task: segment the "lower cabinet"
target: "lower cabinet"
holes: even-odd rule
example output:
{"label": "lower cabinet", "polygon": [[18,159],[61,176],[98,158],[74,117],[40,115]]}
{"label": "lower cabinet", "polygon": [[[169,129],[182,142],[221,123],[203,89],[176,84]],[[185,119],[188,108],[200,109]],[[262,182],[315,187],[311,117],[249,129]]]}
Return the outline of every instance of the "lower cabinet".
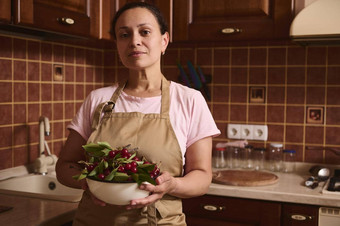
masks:
{"label": "lower cabinet", "polygon": [[217,226],[293,226],[302,226],[306,225],[311,226],[318,226],[318,207],[316,206],[292,204],[258,200],[206,195],[204,196],[187,199],[183,199],[183,210],[186,215],[186,219],[188,226],[208,226],[212,225]]}

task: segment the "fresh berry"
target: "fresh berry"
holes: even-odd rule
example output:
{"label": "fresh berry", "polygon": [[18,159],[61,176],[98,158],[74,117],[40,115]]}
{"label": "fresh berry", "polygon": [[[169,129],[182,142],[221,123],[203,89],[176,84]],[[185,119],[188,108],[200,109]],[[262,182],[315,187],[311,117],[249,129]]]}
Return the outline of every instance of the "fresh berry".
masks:
{"label": "fresh berry", "polygon": [[108,168],[106,169],[105,169],[103,173],[104,173],[105,176],[109,175],[111,172],[112,171]]}
{"label": "fresh berry", "polygon": [[118,172],[125,172],[125,170],[124,165],[123,167],[122,165],[118,167]]}
{"label": "fresh berry", "polygon": [[138,169],[137,171],[137,167],[132,167],[131,170],[132,173],[137,173]]}
{"label": "fresh berry", "polygon": [[105,176],[105,175],[101,173],[102,174],[98,174],[98,179],[103,180],[104,180]]}
{"label": "fresh berry", "polygon": [[131,163],[127,163],[127,165],[126,163],[124,167],[125,169],[126,170],[130,170],[132,167]]}
{"label": "fresh berry", "polygon": [[93,165],[93,164],[91,165],[87,165],[86,167],[89,173],[90,172],[96,167]]}
{"label": "fresh berry", "polygon": [[116,155],[116,152],[113,150],[112,150],[108,153],[109,157],[109,158],[113,159]]}

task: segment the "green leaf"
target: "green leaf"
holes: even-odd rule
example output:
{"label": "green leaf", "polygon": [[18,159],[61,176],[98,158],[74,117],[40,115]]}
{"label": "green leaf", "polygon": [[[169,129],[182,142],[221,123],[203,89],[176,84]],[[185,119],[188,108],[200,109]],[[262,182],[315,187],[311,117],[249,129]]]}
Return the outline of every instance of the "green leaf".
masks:
{"label": "green leaf", "polygon": [[152,172],[150,171],[154,170],[155,166],[154,164],[145,164],[137,166],[137,169],[147,173]]}
{"label": "green leaf", "polygon": [[97,144],[103,148],[104,150],[104,148],[107,149],[112,150],[112,148],[108,142],[97,142]]}
{"label": "green leaf", "polygon": [[72,176],[72,178],[77,180],[81,180],[87,177],[87,174],[80,174],[78,175]]}
{"label": "green leaf", "polygon": [[103,153],[103,156],[107,156],[108,154],[111,150],[112,149],[108,149],[106,148],[100,151]]}
{"label": "green leaf", "polygon": [[126,173],[116,172],[114,178],[115,181],[120,182],[127,181],[129,177]]}
{"label": "green leaf", "polygon": [[116,172],[116,170],[112,170],[114,171],[110,171],[112,172],[103,179],[106,181],[112,181],[115,176]]}
{"label": "green leaf", "polygon": [[91,152],[95,152],[100,151],[105,148],[103,148],[103,147],[98,144],[92,143],[91,143],[81,146],[86,150],[84,151]]}
{"label": "green leaf", "polygon": [[139,174],[138,180],[136,181],[138,184],[139,185],[143,182],[148,182],[154,185],[156,185],[156,182],[151,178],[149,174]]}

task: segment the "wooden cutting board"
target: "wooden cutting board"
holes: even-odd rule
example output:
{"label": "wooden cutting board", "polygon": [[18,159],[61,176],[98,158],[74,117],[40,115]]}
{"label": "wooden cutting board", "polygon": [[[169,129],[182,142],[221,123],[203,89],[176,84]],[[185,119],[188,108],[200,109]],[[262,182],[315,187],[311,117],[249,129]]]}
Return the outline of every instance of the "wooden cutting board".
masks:
{"label": "wooden cutting board", "polygon": [[262,186],[269,185],[277,183],[279,177],[272,173],[260,171],[234,170],[224,170],[222,171],[218,171],[213,173],[213,178],[212,182],[215,183],[228,185],[241,186]]}

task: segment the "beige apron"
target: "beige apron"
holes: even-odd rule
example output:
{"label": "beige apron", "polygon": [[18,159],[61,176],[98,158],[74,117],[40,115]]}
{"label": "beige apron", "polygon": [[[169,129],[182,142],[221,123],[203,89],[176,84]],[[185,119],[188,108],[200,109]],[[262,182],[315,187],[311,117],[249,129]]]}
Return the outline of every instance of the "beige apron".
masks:
{"label": "beige apron", "polygon": [[[113,95],[110,101],[100,104],[95,111],[92,127],[93,131],[87,143],[93,142],[104,141],[109,142],[112,147],[123,146],[129,144],[133,147],[138,147],[138,155],[145,156],[148,161],[156,163],[161,162],[160,171],[167,171],[174,177],[182,176],[182,170],[183,162],[180,147],[170,122],[169,115],[170,100],[169,83],[163,76],[162,81],[161,114],[145,114],[138,112],[113,112],[114,106],[121,92],[124,88],[125,84],[119,86]],[[74,225],[122,225],[126,226],[137,225],[186,225],[185,221],[185,217],[182,211],[182,203],[180,199],[166,194],[162,199],[144,209],[127,210],[123,207],[110,205],[103,207],[94,205],[87,191],[85,191],[78,208],[74,221]],[[102,119],[100,121],[101,114],[104,114]]]}

